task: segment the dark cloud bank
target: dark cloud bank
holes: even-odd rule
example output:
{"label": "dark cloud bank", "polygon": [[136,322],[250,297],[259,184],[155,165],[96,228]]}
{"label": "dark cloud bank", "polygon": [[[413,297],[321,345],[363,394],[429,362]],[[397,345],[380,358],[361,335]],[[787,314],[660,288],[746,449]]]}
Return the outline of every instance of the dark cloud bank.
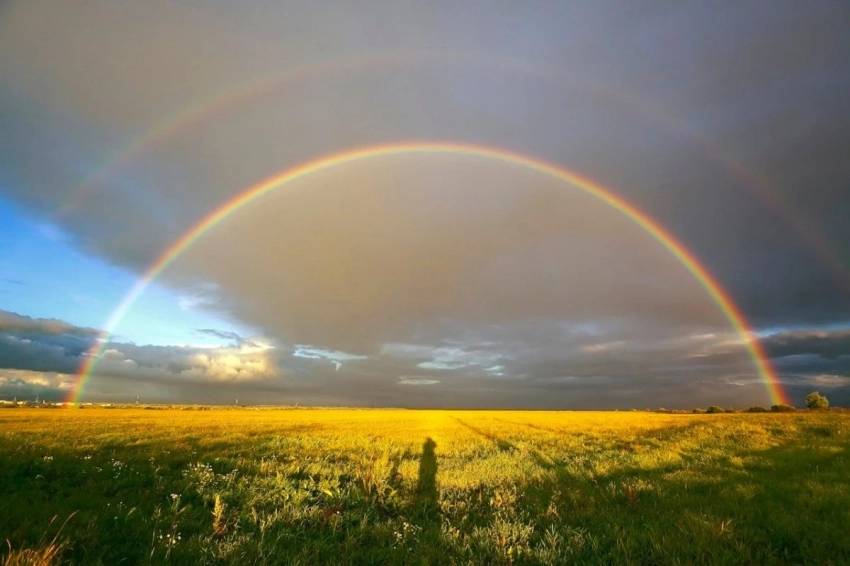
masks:
{"label": "dark cloud bank", "polygon": [[[764,398],[764,386],[752,377],[750,363],[734,335],[703,334],[662,341],[594,342],[591,335],[562,330],[560,349],[551,348],[555,331],[550,327],[546,339],[507,344],[501,341],[505,331],[492,332],[484,342],[445,341],[440,345],[386,343],[379,352],[367,356],[307,347],[268,343],[212,330],[234,340],[233,344],[210,348],[145,346],[125,343],[105,343],[98,367],[88,386],[88,398],[105,401],[130,400],[139,395],[148,402],[230,403],[239,398],[244,403],[289,403],[354,406],[568,408],[690,407],[697,399],[738,406],[759,402]],[[76,382],[75,372],[96,336],[91,329],[77,328],[60,321],[28,318],[0,311],[0,364],[9,369],[0,371],[0,397],[64,399]],[[839,404],[850,402],[850,355],[838,353],[850,343],[847,331],[826,332],[791,332],[770,336],[765,342],[782,377],[783,385],[797,402],[809,391],[818,388]],[[652,394],[652,402],[635,402]]]}

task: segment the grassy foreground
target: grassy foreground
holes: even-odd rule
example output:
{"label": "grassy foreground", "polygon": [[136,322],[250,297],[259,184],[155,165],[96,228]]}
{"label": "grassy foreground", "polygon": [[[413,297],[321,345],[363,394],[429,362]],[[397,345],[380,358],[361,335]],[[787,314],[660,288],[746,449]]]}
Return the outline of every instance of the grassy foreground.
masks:
{"label": "grassy foreground", "polygon": [[757,564],[850,564],[850,414],[784,414],[668,415],[632,412],[582,413],[361,410],[46,410],[0,410],[0,542],[8,538],[10,548],[0,548],[0,562],[21,557],[20,550],[59,549],[58,563],[83,564]]}

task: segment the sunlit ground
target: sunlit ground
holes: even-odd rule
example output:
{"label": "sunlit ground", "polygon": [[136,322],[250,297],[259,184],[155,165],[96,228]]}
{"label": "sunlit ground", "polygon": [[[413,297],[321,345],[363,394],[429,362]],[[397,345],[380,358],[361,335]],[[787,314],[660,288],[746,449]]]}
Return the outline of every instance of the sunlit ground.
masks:
{"label": "sunlit ground", "polygon": [[755,564],[838,564],[850,562],[850,492],[847,481],[850,414],[839,413],[667,415],[641,412],[576,413],[367,410],[161,410],[92,408],[83,410],[16,409],[0,411],[0,488],[3,494],[0,529],[13,550],[61,547],[57,563],[86,564],[151,563],[198,564]]}

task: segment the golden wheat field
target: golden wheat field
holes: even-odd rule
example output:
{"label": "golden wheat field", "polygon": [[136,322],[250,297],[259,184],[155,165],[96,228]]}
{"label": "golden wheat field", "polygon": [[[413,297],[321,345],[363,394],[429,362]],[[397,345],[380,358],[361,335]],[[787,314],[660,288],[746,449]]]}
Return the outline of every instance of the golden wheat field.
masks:
{"label": "golden wheat field", "polygon": [[83,410],[16,409],[0,411],[0,539],[9,541],[0,555],[4,564],[850,564],[849,414],[817,413],[687,415],[640,412],[562,412],[275,409],[156,410],[91,408]]}

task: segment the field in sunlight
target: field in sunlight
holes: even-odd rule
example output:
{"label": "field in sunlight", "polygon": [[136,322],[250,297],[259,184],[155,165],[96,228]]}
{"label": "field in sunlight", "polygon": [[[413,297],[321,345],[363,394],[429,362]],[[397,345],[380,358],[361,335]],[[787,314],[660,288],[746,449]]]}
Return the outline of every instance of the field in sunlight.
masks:
{"label": "field in sunlight", "polygon": [[627,412],[582,413],[368,410],[157,410],[100,408],[80,410],[17,409],[0,411],[0,536],[15,551],[63,544],[57,563],[86,564],[568,564],[845,564],[850,562],[849,415],[836,413],[680,415]]}

